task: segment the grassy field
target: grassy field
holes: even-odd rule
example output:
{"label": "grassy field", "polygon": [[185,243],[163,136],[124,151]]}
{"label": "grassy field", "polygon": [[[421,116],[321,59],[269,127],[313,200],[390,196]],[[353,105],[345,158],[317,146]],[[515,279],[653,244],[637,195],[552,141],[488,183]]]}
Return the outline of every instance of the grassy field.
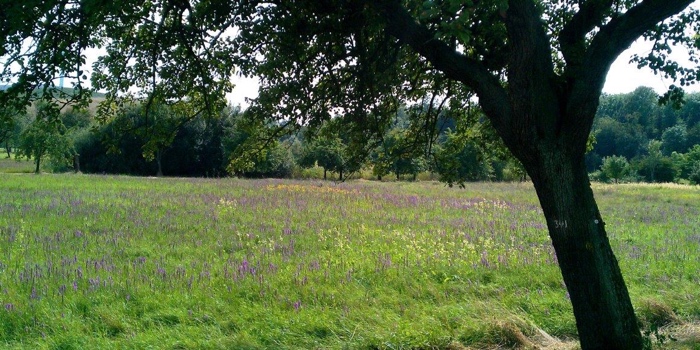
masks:
{"label": "grassy field", "polygon": [[[0,348],[37,349],[470,349],[528,346],[563,348],[575,344],[576,330],[569,302],[532,187],[527,184],[470,183],[465,189],[448,188],[438,183],[382,183],[362,181],[340,184],[318,181],[165,179],[75,175],[0,175]],[[697,326],[700,316],[700,192],[699,186],[598,185],[594,188],[636,309],[646,330],[659,329],[675,338],[662,347],[700,349]]]}
{"label": "grassy field", "polygon": [[[24,159],[20,160],[13,159],[7,158],[7,153],[2,153],[0,156],[0,173],[30,173],[34,172],[35,164],[30,159],[29,161]],[[4,149],[0,149],[0,151],[4,152]]]}

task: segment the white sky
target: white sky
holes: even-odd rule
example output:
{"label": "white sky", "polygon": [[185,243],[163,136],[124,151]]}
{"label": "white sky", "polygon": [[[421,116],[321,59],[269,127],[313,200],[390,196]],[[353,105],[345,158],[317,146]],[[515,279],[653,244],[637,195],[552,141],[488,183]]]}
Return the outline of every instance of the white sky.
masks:
{"label": "white sky", "polygon": [[[657,93],[661,94],[667,91],[669,85],[673,84],[672,79],[665,79],[660,75],[654,75],[648,68],[639,69],[633,64],[629,63],[631,56],[634,54],[644,55],[650,51],[652,47],[652,43],[639,40],[632,45],[629,49],[623,52],[613,64],[610,69],[603,92],[612,94],[627,93],[632,91],[639,86],[645,86],[652,87]],[[688,54],[684,48],[677,48],[672,52],[671,57],[676,59],[680,63],[692,67],[690,62],[687,60]],[[700,85],[686,86],[685,88],[687,92],[691,92],[700,91]]]}
{"label": "white sky", "polygon": [[246,108],[250,105],[246,102],[246,98],[253,98],[257,97],[258,93],[259,81],[257,78],[245,78],[236,76],[233,80],[235,85],[235,87],[231,93],[227,95],[230,102],[234,105],[241,105],[241,107]]}

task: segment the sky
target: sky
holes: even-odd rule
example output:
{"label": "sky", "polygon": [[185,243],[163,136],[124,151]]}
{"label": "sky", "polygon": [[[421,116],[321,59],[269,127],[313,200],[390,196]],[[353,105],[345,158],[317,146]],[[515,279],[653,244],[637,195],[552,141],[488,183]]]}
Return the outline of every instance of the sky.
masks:
{"label": "sky", "polygon": [[[673,84],[672,79],[665,79],[659,75],[654,75],[648,68],[639,69],[633,64],[629,63],[631,57],[635,54],[643,55],[651,51],[652,43],[638,40],[627,50],[623,52],[613,64],[609,70],[603,92],[611,94],[628,93],[640,86],[645,86],[652,87],[657,93],[661,94],[667,91],[669,85]],[[689,53],[683,48],[675,48],[670,57],[677,59],[679,63],[692,67],[687,59]],[[694,85],[695,86],[686,87],[686,91],[691,92],[700,91],[700,86]]]}

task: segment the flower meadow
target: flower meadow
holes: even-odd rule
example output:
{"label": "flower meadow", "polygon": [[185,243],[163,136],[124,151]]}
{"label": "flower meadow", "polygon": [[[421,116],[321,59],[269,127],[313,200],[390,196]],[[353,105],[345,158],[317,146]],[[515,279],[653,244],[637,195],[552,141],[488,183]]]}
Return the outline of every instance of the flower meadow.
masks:
{"label": "flower meadow", "polygon": [[[73,175],[0,175],[0,348],[39,349],[403,349],[517,347],[520,338],[576,339],[576,328],[568,298],[531,184],[473,183],[460,190],[432,182],[402,183],[216,179],[166,179]],[[637,312],[645,329],[698,322],[700,315],[700,188],[687,186],[597,185],[594,189]]]}

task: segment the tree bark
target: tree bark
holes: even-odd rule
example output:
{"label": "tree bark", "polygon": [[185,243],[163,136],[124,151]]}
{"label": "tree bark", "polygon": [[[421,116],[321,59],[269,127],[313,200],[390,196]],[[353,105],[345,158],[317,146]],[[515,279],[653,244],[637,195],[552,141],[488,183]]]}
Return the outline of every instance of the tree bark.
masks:
{"label": "tree bark", "polygon": [[567,154],[565,146],[553,144],[542,144],[538,149],[538,154],[525,166],[532,179],[547,222],[550,235],[564,280],[573,306],[582,349],[642,349],[642,338],[625,283],[605,231],[605,225],[601,217],[590,186],[583,155],[575,155]]}
{"label": "tree bark", "polygon": [[81,172],[80,167],[79,154],[75,154],[74,157],[74,169],[75,173],[79,173]]}

